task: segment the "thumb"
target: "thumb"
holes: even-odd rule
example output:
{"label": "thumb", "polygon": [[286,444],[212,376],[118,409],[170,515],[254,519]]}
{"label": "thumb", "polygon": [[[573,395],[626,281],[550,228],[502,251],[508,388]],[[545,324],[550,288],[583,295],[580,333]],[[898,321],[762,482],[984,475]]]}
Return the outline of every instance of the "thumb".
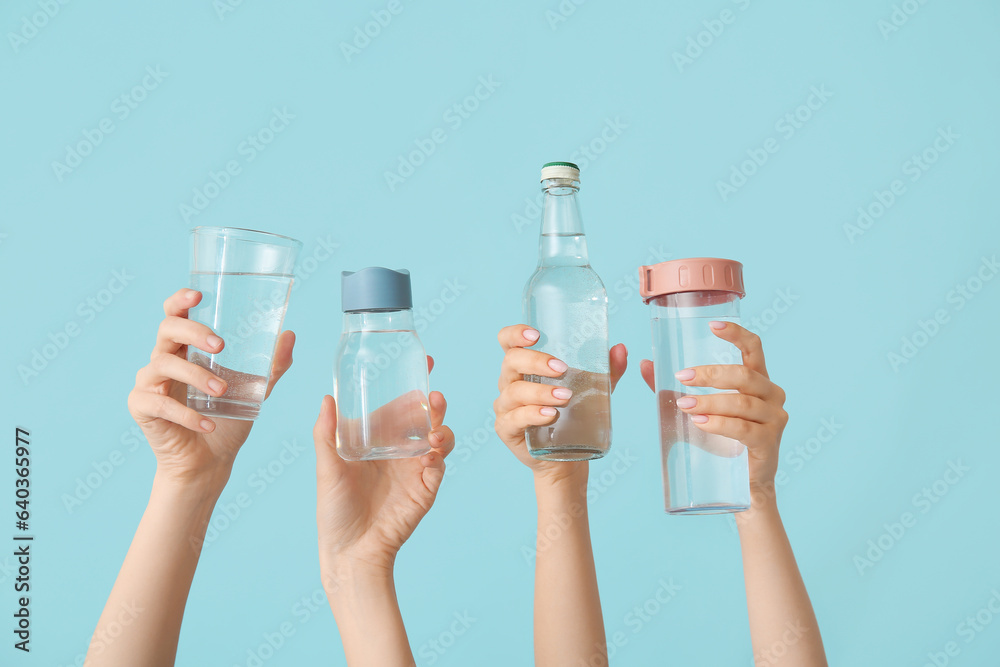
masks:
{"label": "thumb", "polygon": [[318,488],[322,489],[326,485],[335,483],[344,472],[346,463],[336,452],[337,411],[335,401],[332,396],[326,395],[323,399],[319,415],[313,430],[313,435],[316,454],[317,468],[317,480]]}
{"label": "thumb", "polygon": [[651,390],[655,391],[654,366],[653,362],[650,360],[642,360],[640,366],[640,370],[642,377]]}
{"label": "thumb", "polygon": [[422,479],[429,496],[431,503],[435,499],[445,476],[445,467],[444,452],[438,449],[433,449],[428,453],[423,455],[419,460],[420,464],[424,466],[422,473]]}
{"label": "thumb", "polygon": [[[419,458],[420,464],[424,466],[422,477],[424,484],[432,499],[436,497],[444,478],[446,469],[445,458],[454,449],[455,439],[453,431],[447,426],[440,425],[435,427],[429,437],[432,445],[431,451]],[[443,403],[444,399],[438,391],[431,394],[437,394]],[[441,411],[443,417],[443,407]]]}
{"label": "thumb", "polygon": [[277,382],[290,367],[292,364],[292,353],[296,337],[292,331],[284,331],[279,336],[276,343],[274,355],[272,362],[270,375],[267,388],[265,395],[265,400],[268,396]]}
{"label": "thumb", "polygon": [[618,382],[625,372],[627,367],[627,350],[624,344],[619,343],[611,348],[609,355],[610,357],[610,381],[612,392]]}

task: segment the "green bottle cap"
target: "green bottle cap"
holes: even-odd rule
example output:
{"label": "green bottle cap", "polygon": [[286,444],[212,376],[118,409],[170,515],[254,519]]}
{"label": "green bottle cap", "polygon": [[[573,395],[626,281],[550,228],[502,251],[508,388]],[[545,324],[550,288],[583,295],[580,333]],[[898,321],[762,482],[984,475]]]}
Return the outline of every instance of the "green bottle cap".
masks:
{"label": "green bottle cap", "polygon": [[543,165],[541,172],[541,180],[544,181],[548,179],[566,179],[579,182],[580,178],[579,166],[571,162],[558,161],[554,162],[549,162]]}

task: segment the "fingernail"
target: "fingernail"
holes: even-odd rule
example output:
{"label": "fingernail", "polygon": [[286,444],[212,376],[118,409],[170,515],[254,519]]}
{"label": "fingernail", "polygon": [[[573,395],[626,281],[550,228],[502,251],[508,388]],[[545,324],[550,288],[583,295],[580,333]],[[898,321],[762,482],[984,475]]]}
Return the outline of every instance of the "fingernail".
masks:
{"label": "fingernail", "polygon": [[530,341],[534,341],[538,340],[540,335],[538,331],[533,329],[525,329],[522,333],[522,335],[525,339]]}
{"label": "fingernail", "polygon": [[553,416],[557,414],[556,409],[551,407],[544,407],[540,409],[540,414],[547,416]]}
{"label": "fingernail", "polygon": [[684,397],[677,399],[676,404],[679,408],[685,409],[689,409],[695,407],[697,403],[696,399],[692,397]]}
{"label": "fingernail", "polygon": [[552,390],[552,394],[554,398],[561,399],[568,399],[572,397],[573,393],[570,389],[562,387],[557,387]]}
{"label": "fingernail", "polygon": [[184,298],[189,299],[189,300],[194,298],[198,293],[196,290],[191,289],[187,289],[184,294]]}
{"label": "fingernail", "polygon": [[692,369],[685,369],[675,373],[675,377],[680,381],[687,381],[692,380],[695,376],[695,371]]}
{"label": "fingernail", "polygon": [[212,348],[216,348],[221,347],[223,343],[223,339],[215,335],[209,335],[206,340],[207,344]]}
{"label": "fingernail", "polygon": [[691,418],[693,422],[698,423],[705,423],[709,420],[707,415],[693,415]]}
{"label": "fingernail", "polygon": [[550,359],[548,362],[548,366],[553,370],[559,373],[564,373],[568,368],[567,364],[560,360],[556,359]]}
{"label": "fingernail", "polygon": [[727,323],[722,321],[711,321],[709,324],[710,328],[716,330],[720,330],[726,327]]}
{"label": "fingernail", "polygon": [[203,419],[200,423],[201,428],[206,432],[210,432],[214,430],[215,424],[211,420],[207,419]]}
{"label": "fingernail", "polygon": [[434,442],[439,443],[443,442],[444,438],[443,437],[440,433],[436,432],[431,432],[430,437]]}
{"label": "fingernail", "polygon": [[223,391],[225,386],[222,381],[212,378],[214,379],[209,379],[207,384],[213,393],[221,394]]}

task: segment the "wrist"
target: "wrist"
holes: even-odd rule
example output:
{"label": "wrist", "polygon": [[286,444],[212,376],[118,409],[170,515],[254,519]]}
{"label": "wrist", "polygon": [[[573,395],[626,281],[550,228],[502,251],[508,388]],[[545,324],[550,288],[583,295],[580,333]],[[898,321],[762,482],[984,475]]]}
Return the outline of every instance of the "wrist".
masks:
{"label": "wrist", "polygon": [[539,534],[548,534],[553,525],[558,526],[560,535],[570,527],[584,527],[589,526],[586,482],[564,480],[562,483],[555,484],[547,482],[542,485],[536,486],[536,493],[538,516],[538,526]]}
{"label": "wrist", "polygon": [[210,521],[221,490],[202,484],[185,484],[170,476],[163,476],[158,472],[154,477],[150,498],[142,522],[153,522],[161,533],[165,525],[189,545],[196,558],[201,552]]}
{"label": "wrist", "polygon": [[780,520],[774,484],[768,485],[751,485],[751,508],[735,515],[738,528],[742,528],[752,526],[764,521],[775,519]]}
{"label": "wrist", "polygon": [[355,588],[381,584],[387,582],[393,582],[395,556],[371,559],[367,558],[363,559],[345,554],[321,555],[320,566],[323,587],[329,597],[335,592],[350,588]]}
{"label": "wrist", "polygon": [[777,509],[777,487],[773,477],[769,480],[765,481],[755,481],[751,480],[750,485],[751,500],[753,509]]}
{"label": "wrist", "polygon": [[231,467],[221,470],[203,471],[205,472],[179,474],[172,470],[158,465],[154,477],[154,488],[158,487],[163,490],[184,495],[184,496],[213,504],[219,499],[230,477]]}
{"label": "wrist", "polygon": [[211,509],[218,500],[225,486],[225,480],[212,479],[208,477],[198,478],[180,478],[169,473],[157,469],[153,482],[153,495],[169,496],[175,500],[198,506],[205,506]]}
{"label": "wrist", "polygon": [[562,503],[582,500],[586,501],[589,467],[587,462],[561,462],[548,464],[545,468],[534,470],[534,483],[536,496],[540,504],[545,503]]}

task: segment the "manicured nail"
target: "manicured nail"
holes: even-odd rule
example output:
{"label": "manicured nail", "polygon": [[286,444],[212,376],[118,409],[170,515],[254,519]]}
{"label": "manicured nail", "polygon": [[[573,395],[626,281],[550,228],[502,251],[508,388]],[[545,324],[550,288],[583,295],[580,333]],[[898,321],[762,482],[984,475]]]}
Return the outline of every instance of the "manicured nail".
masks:
{"label": "manicured nail", "polygon": [[209,379],[207,384],[213,393],[220,394],[222,393],[225,387],[224,383],[222,381],[212,378],[214,379]]}
{"label": "manicured nail", "polygon": [[720,330],[726,327],[727,323],[722,321],[711,321],[709,324],[710,328],[716,330]]}
{"label": "manicured nail", "polygon": [[430,437],[434,442],[438,444],[443,443],[444,439],[443,435],[437,432],[431,432]]}
{"label": "manicured nail", "polygon": [[564,373],[568,368],[567,364],[560,360],[556,359],[550,359],[548,362],[548,366],[553,370],[559,373]]}
{"label": "manicured nail", "polygon": [[709,420],[707,415],[693,415],[691,418],[693,422],[698,423],[705,423]]}
{"label": "manicured nail", "polygon": [[570,389],[562,387],[557,387],[552,390],[552,394],[554,398],[566,400],[572,397],[573,393]]}
{"label": "manicured nail", "polygon": [[522,331],[522,335],[526,340],[533,341],[537,341],[540,335],[538,331],[534,329],[529,328]]}
{"label": "manicured nail", "polygon": [[553,416],[557,414],[556,409],[551,407],[544,407],[540,409],[540,414],[547,416]]}
{"label": "manicured nail", "polygon": [[202,419],[200,423],[201,428],[206,432],[210,432],[214,430],[215,424],[210,420],[206,419]]}
{"label": "manicured nail", "polygon": [[216,348],[221,347],[223,343],[223,339],[215,335],[209,335],[206,339],[207,344],[212,348]]}
{"label": "manicured nail", "polygon": [[676,404],[679,408],[685,409],[689,409],[695,407],[698,401],[694,398],[688,396],[677,399]]}
{"label": "manicured nail", "polygon": [[695,371],[692,369],[685,369],[675,373],[675,377],[680,381],[687,381],[692,380],[695,376]]}

